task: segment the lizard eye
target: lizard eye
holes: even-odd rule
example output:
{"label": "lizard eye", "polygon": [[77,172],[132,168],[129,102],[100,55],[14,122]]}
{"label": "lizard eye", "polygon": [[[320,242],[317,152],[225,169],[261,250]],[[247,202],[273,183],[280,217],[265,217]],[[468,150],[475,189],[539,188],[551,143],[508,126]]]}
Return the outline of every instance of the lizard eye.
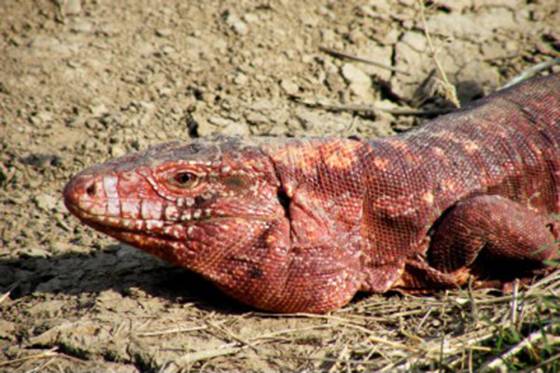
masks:
{"label": "lizard eye", "polygon": [[198,177],[194,174],[189,172],[183,171],[182,171],[175,174],[170,177],[170,182],[175,185],[182,188],[191,188],[197,185],[198,183]]}

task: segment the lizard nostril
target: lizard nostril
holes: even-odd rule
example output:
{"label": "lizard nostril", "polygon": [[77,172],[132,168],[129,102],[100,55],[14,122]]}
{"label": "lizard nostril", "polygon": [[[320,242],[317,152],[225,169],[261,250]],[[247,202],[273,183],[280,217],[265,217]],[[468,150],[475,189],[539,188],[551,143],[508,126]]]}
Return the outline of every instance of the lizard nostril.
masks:
{"label": "lizard nostril", "polygon": [[88,196],[91,197],[95,197],[97,189],[96,187],[96,183],[93,181],[85,190]]}

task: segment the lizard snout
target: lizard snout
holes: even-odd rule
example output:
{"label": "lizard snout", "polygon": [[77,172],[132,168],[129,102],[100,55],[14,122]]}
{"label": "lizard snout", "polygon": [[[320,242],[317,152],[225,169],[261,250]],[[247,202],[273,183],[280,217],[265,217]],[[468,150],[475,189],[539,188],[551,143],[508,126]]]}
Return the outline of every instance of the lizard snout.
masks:
{"label": "lizard snout", "polygon": [[102,211],[96,211],[95,206],[106,200],[107,196],[107,192],[104,184],[107,184],[106,177],[100,175],[90,174],[79,174],[72,178],[67,184],[64,189],[63,194],[65,204],[69,211],[78,217],[82,216],[84,212],[95,215],[97,215]]}

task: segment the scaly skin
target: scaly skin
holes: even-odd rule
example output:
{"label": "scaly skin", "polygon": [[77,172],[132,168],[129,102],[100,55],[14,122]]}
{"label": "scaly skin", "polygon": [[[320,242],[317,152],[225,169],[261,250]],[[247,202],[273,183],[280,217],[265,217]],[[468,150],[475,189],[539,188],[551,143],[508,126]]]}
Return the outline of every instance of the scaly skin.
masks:
{"label": "scaly skin", "polygon": [[68,209],[85,223],[98,230],[208,278],[232,297],[255,307],[278,312],[325,312],[345,305],[358,291],[383,292],[394,289],[411,292],[424,292],[464,285],[472,276],[477,286],[505,285],[517,277],[527,280],[550,271],[544,260],[557,258],[558,224],[550,217],[560,212],[560,76],[551,76],[530,81],[490,96],[461,111],[441,117],[404,135],[370,141],[333,138],[299,139],[262,138],[246,139],[222,138],[165,144],[93,167],[72,178],[63,192]]}

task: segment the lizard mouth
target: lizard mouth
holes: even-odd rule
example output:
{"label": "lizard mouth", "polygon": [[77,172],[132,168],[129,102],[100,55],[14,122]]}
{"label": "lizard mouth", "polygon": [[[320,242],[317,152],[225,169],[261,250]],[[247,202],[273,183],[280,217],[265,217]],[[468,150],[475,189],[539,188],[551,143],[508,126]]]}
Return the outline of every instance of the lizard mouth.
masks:
{"label": "lizard mouth", "polygon": [[[243,231],[242,226],[246,226],[251,218],[243,217],[225,217],[209,218],[188,222],[167,222],[151,220],[128,219],[95,215],[81,209],[73,207],[71,211],[86,225],[115,239],[143,250],[164,260],[179,265],[184,265],[199,257],[207,248],[206,242],[210,236],[217,242],[221,242],[224,246],[235,245],[240,240],[248,237],[240,237],[238,233]],[[269,221],[261,216],[255,219],[265,222]]]}
{"label": "lizard mouth", "polygon": [[191,218],[187,220],[171,220],[128,218],[120,216],[111,216],[100,214],[96,214],[76,204],[71,203],[67,203],[67,207],[71,213],[77,217],[84,223],[94,229],[105,233],[113,237],[129,242],[131,238],[136,238],[132,241],[137,241],[141,238],[149,238],[152,240],[160,240],[163,242],[169,242],[176,241],[185,242],[191,239],[190,235],[191,227],[204,228],[205,224],[217,224],[245,223],[248,221],[257,221],[264,222],[277,220],[277,216],[271,215],[203,216],[198,217],[191,213]]}

